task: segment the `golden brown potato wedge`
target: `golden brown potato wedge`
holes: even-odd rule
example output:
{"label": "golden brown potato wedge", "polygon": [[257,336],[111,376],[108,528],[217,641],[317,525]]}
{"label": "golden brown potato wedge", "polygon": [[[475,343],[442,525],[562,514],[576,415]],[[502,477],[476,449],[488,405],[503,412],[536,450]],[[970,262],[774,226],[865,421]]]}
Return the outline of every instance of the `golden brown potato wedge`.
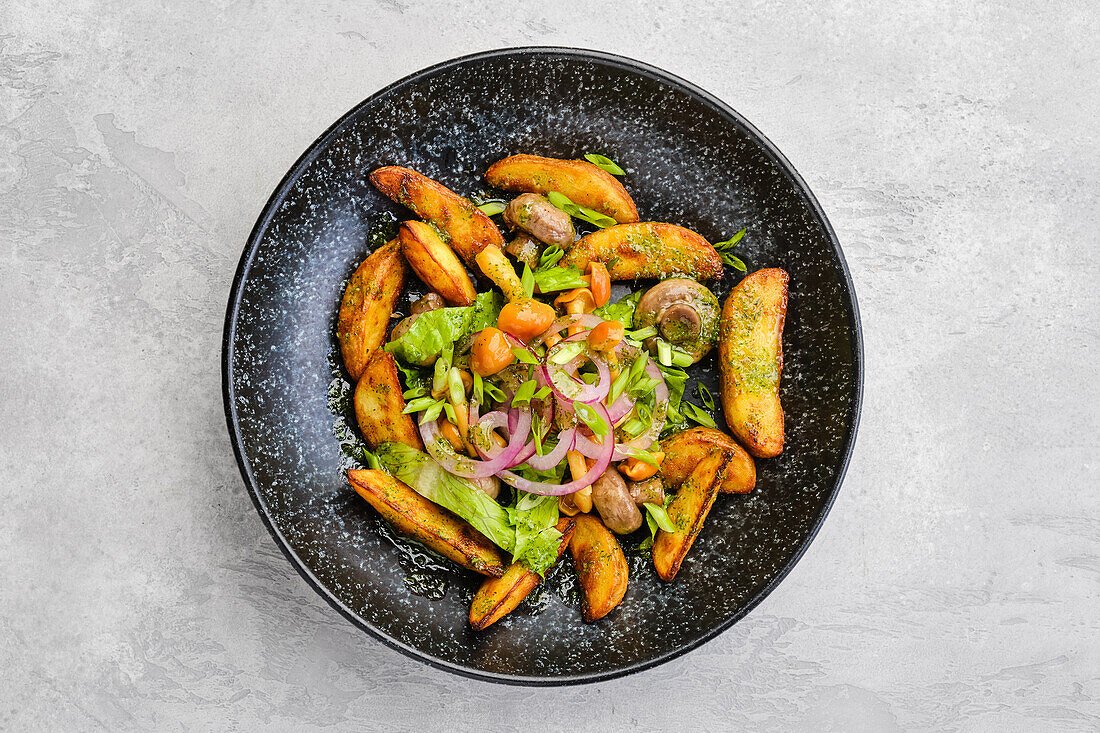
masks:
{"label": "golden brown potato wedge", "polygon": [[502,247],[505,240],[492,220],[467,199],[455,193],[441,184],[411,169],[397,166],[389,166],[377,169],[370,174],[370,180],[383,194],[410,209],[421,218],[429,221],[446,234],[453,249],[466,263],[472,266],[474,256],[489,243]]}
{"label": "golden brown potato wedge", "polygon": [[622,601],[628,586],[628,565],[622,550],[614,536],[597,517],[587,514],[580,514],[575,519],[576,525],[569,545],[585,600],[583,616],[585,621],[595,621],[606,615]]}
{"label": "golden brown potato wedge", "polygon": [[385,341],[386,331],[395,304],[402,291],[408,270],[397,239],[382,246],[363,261],[353,274],[345,290],[338,315],[337,336],[344,363],[353,380],[357,380],[362,373],[369,352],[380,348]]}
{"label": "golden brown potato wedge", "polygon": [[353,398],[356,419],[367,443],[373,448],[384,442],[399,442],[419,450],[423,450],[419,432],[410,415],[402,414],[406,406],[394,356],[384,351],[377,349],[369,353],[363,375],[358,381]]}
{"label": "golden brown potato wedge", "polygon": [[401,532],[419,541],[462,566],[479,573],[494,577],[501,577],[505,570],[498,548],[469,524],[420,495],[404,483],[379,470],[348,470],[348,480],[355,491],[369,503],[392,525]]}
{"label": "golden brown potato wedge", "polygon": [[668,516],[677,529],[676,533],[658,530],[652,550],[655,569],[662,580],[671,581],[677,573],[683,560],[701,529],[704,521],[712,506],[725,476],[728,453],[721,449],[717,449],[701,462],[682,485],[667,509]]}
{"label": "golden brown potato wedge", "polygon": [[783,269],[769,268],[747,275],[731,292],[722,309],[719,338],[719,358],[722,380],[722,400],[725,418],[730,429],[752,455],[759,457],[772,457],[782,452],[784,443],[784,416],[778,390],[783,363],[782,336],[788,299],[788,275]]}
{"label": "golden brown potato wedge", "polygon": [[725,478],[720,488],[720,492],[742,494],[751,492],[755,485],[756,471],[752,457],[732,438],[719,430],[705,427],[695,427],[670,436],[661,441],[661,449],[665,455],[661,468],[661,477],[665,484],[675,486],[682,484],[706,455],[717,448],[728,451],[730,455]]}
{"label": "golden brown potato wedge", "polygon": [[557,159],[523,154],[508,157],[491,165],[484,176],[490,185],[509,191],[547,194],[553,190],[561,193],[577,204],[594,210],[613,218],[620,223],[638,222],[637,209],[632,199],[620,182],[611,174],[584,160]]}
{"label": "golden brown potato wedge", "polygon": [[684,275],[699,281],[719,279],[722,275],[723,267],[721,256],[705,238],[690,230],[676,225],[656,222],[643,222],[613,226],[599,230],[579,239],[566,253],[560,265],[576,265],[583,273],[591,260],[605,263],[612,280],[626,280],[642,278],[665,278],[675,275]]}
{"label": "golden brown potato wedge", "polygon": [[475,287],[462,263],[448,244],[442,240],[431,225],[418,221],[408,221],[401,224],[398,231],[398,238],[408,264],[422,281],[450,304],[456,306],[470,306],[478,294]]}
{"label": "golden brown potato wedge", "polygon": [[[486,579],[475,594],[470,608],[469,621],[472,628],[476,630],[483,630],[516,608],[543,579],[539,574],[530,571],[522,562],[513,562],[507,569],[502,577]],[[576,521],[563,516],[555,527],[563,534],[558,553],[559,559],[568,546]]]}

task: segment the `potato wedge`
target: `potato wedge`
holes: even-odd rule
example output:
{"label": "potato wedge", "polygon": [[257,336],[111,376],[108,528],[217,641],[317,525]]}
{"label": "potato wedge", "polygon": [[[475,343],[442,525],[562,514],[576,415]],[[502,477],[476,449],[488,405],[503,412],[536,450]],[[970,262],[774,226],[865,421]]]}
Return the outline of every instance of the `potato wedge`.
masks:
{"label": "potato wedge", "polygon": [[665,278],[675,275],[684,275],[699,281],[719,279],[722,275],[723,267],[721,256],[705,238],[690,230],[676,225],[656,222],[643,222],[613,226],[594,232],[580,239],[567,251],[560,264],[564,266],[576,265],[583,273],[591,260],[605,263],[612,280],[628,280],[642,278]]}
{"label": "potato wedge", "polygon": [[660,578],[666,581],[674,580],[684,558],[698,535],[718,493],[725,476],[729,453],[719,448],[704,458],[682,485],[667,509],[668,516],[677,529],[673,534],[659,529],[652,548],[652,554],[655,568]]}
{"label": "potato wedge", "polygon": [[354,408],[358,424],[367,443],[373,448],[384,442],[399,442],[419,450],[423,450],[419,432],[410,415],[403,414],[406,405],[396,363],[392,355],[379,349],[369,352],[363,375],[358,381],[353,397]]}
{"label": "potato wedge", "polygon": [[772,457],[782,452],[784,444],[784,416],[778,390],[783,363],[782,336],[788,299],[788,275],[783,269],[769,268],[747,275],[731,292],[723,307],[719,332],[719,359],[722,381],[722,401],[726,421],[734,435],[753,456]]}
{"label": "potato wedge", "polygon": [[401,224],[398,231],[398,238],[408,264],[421,280],[453,306],[470,306],[478,294],[475,287],[462,263],[448,244],[442,240],[431,225],[418,221],[408,221]]}
{"label": "potato wedge", "polygon": [[666,485],[678,486],[684,482],[705,456],[717,448],[728,451],[730,455],[725,478],[720,488],[721,493],[747,494],[755,487],[756,471],[752,457],[732,438],[719,430],[705,427],[695,427],[670,436],[661,441],[661,449],[665,455],[661,468],[661,477]]}
{"label": "potato wedge", "polygon": [[604,617],[622,601],[628,586],[628,565],[622,550],[614,536],[599,519],[588,514],[580,514],[575,519],[576,525],[569,545],[585,600],[583,615],[585,621],[591,622]]}
{"label": "potato wedge", "polygon": [[403,289],[408,269],[396,238],[382,246],[364,260],[354,272],[345,290],[338,315],[337,336],[345,366],[353,380],[358,380],[362,373],[369,352],[382,346],[385,341],[386,331],[395,304]]}
{"label": "potato wedge", "polygon": [[409,208],[421,218],[429,221],[448,235],[450,247],[471,267],[474,257],[487,243],[503,247],[504,239],[494,222],[467,199],[455,193],[441,184],[411,169],[397,166],[389,166],[377,169],[370,174],[370,180],[382,193],[396,202]]}
{"label": "potato wedge", "polygon": [[380,470],[348,470],[348,480],[354,490],[380,513],[383,518],[402,533],[420,541],[449,559],[470,570],[493,577],[501,577],[505,570],[499,551],[494,544],[464,521],[425,498],[403,483]]}
{"label": "potato wedge", "polygon": [[[475,594],[470,608],[469,621],[472,628],[476,630],[483,630],[516,608],[544,578],[532,572],[521,562],[513,562],[501,578],[487,578]],[[559,559],[568,546],[576,521],[563,516],[555,527],[563,534],[558,553]]]}
{"label": "potato wedge", "polygon": [[632,199],[620,182],[611,174],[584,160],[550,158],[521,154],[502,159],[491,165],[486,172],[485,178],[490,185],[508,191],[548,194],[551,190],[561,193],[577,204],[594,210],[613,218],[620,223],[638,222],[637,209]]}

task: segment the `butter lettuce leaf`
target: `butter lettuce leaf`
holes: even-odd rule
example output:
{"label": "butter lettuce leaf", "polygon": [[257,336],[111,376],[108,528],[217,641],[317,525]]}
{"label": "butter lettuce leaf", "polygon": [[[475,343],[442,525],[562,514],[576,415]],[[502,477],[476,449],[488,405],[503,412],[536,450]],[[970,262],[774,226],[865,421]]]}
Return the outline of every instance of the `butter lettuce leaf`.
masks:
{"label": "butter lettuce leaf", "polygon": [[407,332],[397,339],[386,344],[383,349],[407,363],[423,366],[433,363],[446,347],[450,347],[467,335],[481,330],[496,323],[502,304],[502,296],[494,291],[478,294],[473,305],[464,307],[446,307],[423,313],[412,322]]}

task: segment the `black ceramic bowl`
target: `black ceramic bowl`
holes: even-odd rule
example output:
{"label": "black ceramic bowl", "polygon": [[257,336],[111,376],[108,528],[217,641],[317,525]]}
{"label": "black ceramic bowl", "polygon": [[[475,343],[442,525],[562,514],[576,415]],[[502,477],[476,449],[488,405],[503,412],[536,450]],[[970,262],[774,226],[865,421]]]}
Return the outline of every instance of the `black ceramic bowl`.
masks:
{"label": "black ceramic bowl", "polygon": [[[397,649],[443,669],[489,680],[528,684],[563,684],[605,679],[652,666],[690,650],[729,627],[762,600],[791,569],[818,530],[838,490],[853,444],[860,407],[862,348],[856,300],[840,248],[826,218],[805,183],[772,144],[727,105],[683,80],[636,61],[597,52],[552,48],[492,51],[443,63],[393,83],[349,112],[312,144],[279,185],[255,226],[235,276],[225,325],[223,363],[226,414],[241,471],[260,514],[288,558],[314,588],[351,621]],[[481,634],[467,627],[468,602],[480,578],[440,566],[441,561],[394,537],[371,509],[348,488],[342,469],[355,464],[356,433],[348,427],[347,384],[336,354],[334,319],[346,278],[397,217],[410,216],[371,188],[365,176],[378,165],[409,165],[464,195],[484,189],[482,174],[490,162],[520,152],[570,158],[601,152],[628,169],[623,179],[644,220],[676,222],[719,242],[745,226],[749,231],[736,251],[752,270],[776,265],[791,273],[782,394],[787,417],[787,445],[780,458],[758,461],[758,488],[748,496],[720,496],[674,584],[662,584],[643,557],[633,557],[629,590],[621,606],[597,624],[582,623],[571,569],[562,567],[543,593]],[[728,267],[726,279],[714,288],[721,299],[741,276]],[[717,392],[712,356],[701,378]]]}

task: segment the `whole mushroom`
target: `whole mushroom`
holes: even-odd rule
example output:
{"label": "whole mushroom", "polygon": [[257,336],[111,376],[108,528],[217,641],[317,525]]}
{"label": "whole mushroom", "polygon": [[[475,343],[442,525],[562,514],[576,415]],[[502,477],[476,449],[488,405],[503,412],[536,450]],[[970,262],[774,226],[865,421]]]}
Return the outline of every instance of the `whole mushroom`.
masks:
{"label": "whole mushroom", "polygon": [[609,466],[602,476],[592,485],[592,501],[604,524],[611,531],[618,534],[629,534],[641,526],[643,519],[642,515],[630,493],[625,481],[614,466]]}
{"label": "whole mushroom", "polygon": [[575,230],[570,215],[553,205],[546,197],[531,193],[524,193],[512,200],[503,213],[504,220],[511,226],[523,230],[544,243],[566,248],[573,244],[575,237]]}
{"label": "whole mushroom", "polygon": [[[673,278],[659,283],[648,290],[638,302],[634,318],[634,328],[639,329],[654,325],[662,338],[691,356],[693,363],[698,362],[716,345],[720,312],[718,300],[706,286],[687,278]],[[646,346],[652,352],[656,350],[656,338],[646,340]]]}

